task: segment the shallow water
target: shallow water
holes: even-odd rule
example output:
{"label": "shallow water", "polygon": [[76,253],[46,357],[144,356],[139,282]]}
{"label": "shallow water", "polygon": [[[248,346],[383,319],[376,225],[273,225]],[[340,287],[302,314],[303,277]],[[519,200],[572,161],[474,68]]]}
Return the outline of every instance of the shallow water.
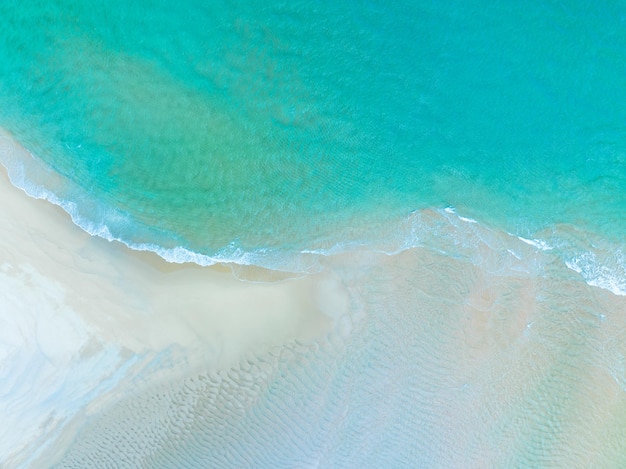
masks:
{"label": "shallow water", "polygon": [[10,26],[0,33],[1,123],[68,181],[61,198],[72,200],[83,224],[106,225],[112,236],[134,243],[152,243],[163,248],[183,247],[208,256],[237,259],[237,250],[263,252],[268,265],[282,252],[340,245],[350,241],[379,242],[378,223],[398,222],[414,209],[454,206],[459,212],[525,236],[558,223],[567,223],[621,241],[626,228],[622,211],[626,200],[623,89],[619,84],[626,71],[624,13],[617,7],[587,9],[585,4],[514,6],[419,3],[386,7],[377,4],[232,2],[225,6],[191,2],[174,11],[168,3],[122,5],[74,0],[23,4],[3,2],[1,14]]}
{"label": "shallow water", "polygon": [[[151,384],[84,422],[80,435],[57,456],[70,468],[124,456],[151,466],[314,467],[619,467],[625,464],[624,299],[626,295],[626,114],[623,78],[626,74],[626,2],[599,7],[584,1],[514,5],[485,2],[404,2],[390,6],[375,2],[184,2],[183,7],[161,1],[132,3],[68,0],[23,3],[5,0],[0,5],[0,126],[10,131],[34,156],[18,158],[8,151],[0,154],[14,184],[63,207],[87,232],[159,254],[170,262],[233,263],[236,275],[249,275],[241,265],[301,273],[326,272],[336,276],[351,296],[350,312],[334,318],[335,329],[322,343],[289,345],[219,375],[212,367],[182,369],[183,381],[138,377]],[[156,423],[151,417],[156,407],[164,411]]]}

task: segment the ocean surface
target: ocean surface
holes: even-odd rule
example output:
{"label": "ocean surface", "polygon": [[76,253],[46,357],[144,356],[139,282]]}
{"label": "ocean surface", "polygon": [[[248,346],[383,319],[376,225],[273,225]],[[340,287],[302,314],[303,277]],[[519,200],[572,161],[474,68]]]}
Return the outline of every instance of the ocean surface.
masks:
{"label": "ocean surface", "polygon": [[[59,462],[59,467],[109,467],[108,463],[170,467],[625,467],[626,455],[626,2],[353,1],[108,1],[56,0],[25,2],[2,0],[0,9],[0,123],[33,154],[29,160],[0,155],[14,185],[63,207],[85,231],[142,250],[154,251],[170,262],[254,266],[302,275],[331,270],[351,292],[350,311],[340,319],[345,326],[317,344],[291,344],[221,375],[211,371],[168,382],[112,405],[87,423]],[[155,398],[170,417],[150,418]]]}

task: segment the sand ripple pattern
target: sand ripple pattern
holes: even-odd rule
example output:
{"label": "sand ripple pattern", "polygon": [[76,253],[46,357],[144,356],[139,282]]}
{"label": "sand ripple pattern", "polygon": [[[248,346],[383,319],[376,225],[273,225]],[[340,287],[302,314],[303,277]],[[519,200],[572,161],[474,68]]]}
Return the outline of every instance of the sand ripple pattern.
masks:
{"label": "sand ripple pattern", "polygon": [[550,253],[539,257],[519,255],[527,244],[505,245],[502,237],[483,253],[480,266],[465,256],[451,257],[428,248],[414,248],[392,256],[369,254],[336,257],[328,264],[351,292],[351,311],[324,340],[309,344],[291,344],[246,361],[229,370],[190,373],[182,379],[161,381],[156,387],[137,392],[88,419],[57,467],[167,467],[328,468],[431,467],[452,468],[521,467],[622,467],[626,462],[626,377],[624,366],[626,331],[624,298],[590,285]]}

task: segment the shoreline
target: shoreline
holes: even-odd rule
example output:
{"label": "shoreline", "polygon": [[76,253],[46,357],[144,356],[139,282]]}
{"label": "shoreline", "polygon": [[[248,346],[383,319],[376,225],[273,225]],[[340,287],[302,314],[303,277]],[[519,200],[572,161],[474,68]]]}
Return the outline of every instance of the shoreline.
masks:
{"label": "shoreline", "polygon": [[[6,375],[17,383],[0,386],[0,392],[14,400],[10,410],[0,411],[5,430],[0,432],[0,459],[8,463],[33,451],[40,439],[51,442],[50,435],[58,431],[79,412],[128,378],[124,367],[167,350],[184,350],[191,368],[194,360],[210,369],[228,369],[250,356],[293,341],[307,342],[324,336],[332,329],[335,318],[348,308],[348,294],[338,280],[324,272],[295,279],[250,268],[248,281],[238,279],[227,264],[205,267],[192,264],[170,264],[154,253],[134,251],[120,243],[90,235],[74,224],[63,209],[47,201],[32,198],[12,184],[3,165],[0,174],[0,318],[4,325],[0,337],[0,364],[7,370]],[[14,140],[1,139],[2,151],[21,152],[26,151]],[[33,370],[44,371],[35,375],[38,382],[21,384]],[[283,281],[260,283],[264,276]]]}
{"label": "shoreline", "polygon": [[[0,170],[0,383],[0,420],[0,464],[16,467],[50,467],[51,461],[116,461],[120,453],[148,465],[161,453],[186,455],[178,423],[184,421],[186,434],[207,435],[205,456],[213,450],[217,467],[226,441],[233,455],[268,457],[259,447],[255,428],[275,435],[275,442],[293,442],[293,462],[303,442],[315,442],[312,436],[328,433],[327,423],[342,415],[340,424],[330,426],[334,440],[345,435],[365,435],[381,414],[394,417],[400,431],[418,434],[412,422],[424,424],[433,439],[414,449],[445,459],[450,467],[467,466],[467,448],[478,448],[491,462],[517,453],[519,437],[530,438],[537,434],[528,409],[560,432],[547,432],[542,438],[564,438],[568,464],[581,456],[601,466],[623,454],[626,377],[623,372],[624,298],[590,285],[557,258],[529,241],[431,210],[423,211],[417,220],[446,230],[433,233],[433,244],[392,253],[366,251],[344,252],[325,259],[323,271],[297,278],[283,278],[255,267],[221,265],[171,264],[151,252],[135,251],[118,242],[90,235],[74,224],[62,208],[26,195]],[[438,237],[466,232],[465,243],[456,250],[437,250]],[[493,442],[488,436],[514,415],[518,431]],[[453,438],[460,452],[448,454],[428,449],[449,442]],[[288,446],[276,446],[277,455],[289,454]],[[475,422],[491,421],[476,433]],[[388,394],[390,380],[401,383]],[[368,440],[357,440],[354,447],[363,448]],[[13,151],[26,151],[10,141]],[[587,402],[597,402],[589,414]]]}

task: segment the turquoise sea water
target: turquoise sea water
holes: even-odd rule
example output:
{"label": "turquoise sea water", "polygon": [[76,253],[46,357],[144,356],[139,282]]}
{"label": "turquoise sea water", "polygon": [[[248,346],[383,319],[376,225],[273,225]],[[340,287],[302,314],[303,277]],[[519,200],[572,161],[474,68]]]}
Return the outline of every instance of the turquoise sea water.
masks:
{"label": "turquoise sea water", "polygon": [[[563,393],[577,383],[581,375],[564,371],[569,366],[623,368],[623,355],[588,331],[570,332],[580,321],[558,315],[583,303],[592,317],[623,313],[623,309],[607,311],[596,295],[626,296],[626,2],[567,2],[407,1],[394,3],[333,1],[129,2],[64,0],[32,2],[0,2],[0,127],[10,130],[37,159],[30,162],[3,161],[16,184],[62,205],[85,230],[142,249],[152,249],[171,261],[232,262],[300,272],[336,268],[371,318],[341,350],[318,352],[302,367],[277,360],[265,381],[283,403],[290,389],[321,409],[319,420],[291,409],[287,414],[297,430],[270,420],[225,416],[233,435],[244,435],[225,460],[213,446],[207,452],[240,467],[312,467],[315,452],[321,467],[385,467],[385,460],[416,467],[480,467],[481,457],[499,467],[536,467],[545,453],[561,457],[559,430],[573,413]],[[484,308],[518,311],[520,301],[551,324],[560,321],[567,332],[541,349],[557,363],[531,379],[518,379],[535,390],[519,399],[536,404],[510,409],[494,404],[494,423],[469,415],[460,424],[447,414],[488,401],[489,392],[452,397],[446,364],[425,357],[455,355],[445,340],[436,342],[442,350],[422,348],[405,334],[433,337],[460,319],[452,313],[465,302],[466,280],[492,282],[497,293]],[[363,261],[351,270],[331,255],[366,250],[398,255],[397,266]],[[295,432],[302,439],[265,454],[242,427],[275,431],[278,439]],[[158,461],[200,461],[205,456],[182,444]],[[505,370],[492,367],[475,378],[485,390],[498,381]],[[311,371],[311,387],[329,383],[323,398],[307,394],[298,382]],[[510,453],[490,458],[480,437],[504,444]],[[363,410],[392,387],[397,391],[376,413]],[[506,333],[488,346],[502,354],[510,338]],[[427,296],[446,298],[446,284],[453,298],[424,308]],[[264,410],[281,406],[267,394],[257,401]],[[447,262],[457,265],[426,279],[433,266]],[[466,439],[474,417],[485,434]],[[623,435],[626,419],[610,423],[612,435]],[[623,393],[626,381],[623,369],[612,374]],[[506,422],[523,422],[512,435],[504,436]],[[407,260],[416,249],[432,261]],[[234,385],[243,407],[248,390]],[[610,350],[598,362],[590,357],[601,348]],[[549,395],[556,408],[531,397]],[[353,391],[356,412],[342,396]],[[468,447],[449,451],[456,438]],[[624,456],[622,443],[610,457]],[[99,426],[85,437],[97,440]],[[311,457],[292,459],[300,449]],[[458,375],[465,357],[452,366]]]}
{"label": "turquoise sea water", "polygon": [[[356,5],[347,2],[229,3],[188,2],[174,12],[169,2],[139,2],[131,6],[106,2],[58,1],[35,2],[27,6],[6,0],[0,12],[7,25],[0,34],[1,124],[68,181],[60,197],[74,201],[83,224],[106,225],[112,236],[133,243],[153,243],[166,248],[183,247],[212,257],[237,258],[237,249],[299,252],[353,241],[377,243],[380,223],[397,222],[415,209],[453,207],[459,212],[525,237],[562,222],[619,241],[625,230],[626,181],[624,152],[625,90],[620,84],[626,71],[624,13],[617,5],[601,8],[582,2],[559,5],[409,2],[391,7],[375,3]],[[270,253],[261,262],[278,267]]]}

